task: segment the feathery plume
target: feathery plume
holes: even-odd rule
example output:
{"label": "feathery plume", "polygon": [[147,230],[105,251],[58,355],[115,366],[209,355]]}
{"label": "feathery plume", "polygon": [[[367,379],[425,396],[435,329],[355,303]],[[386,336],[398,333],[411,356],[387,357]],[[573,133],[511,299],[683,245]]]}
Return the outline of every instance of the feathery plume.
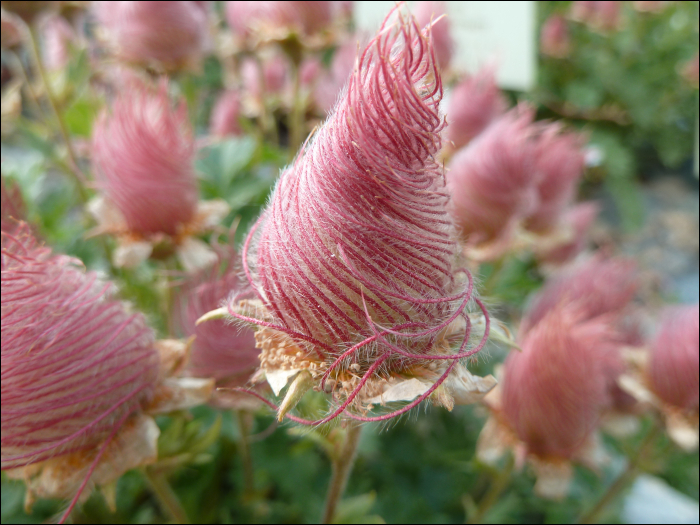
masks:
{"label": "feathery plume", "polygon": [[433,26],[430,35],[436,59],[441,69],[445,70],[449,67],[453,52],[454,46],[454,42],[451,35],[449,19],[444,16],[446,12],[446,6],[445,2],[439,1],[421,1],[416,3],[413,9],[413,13],[419,26],[423,28],[436,21]]}

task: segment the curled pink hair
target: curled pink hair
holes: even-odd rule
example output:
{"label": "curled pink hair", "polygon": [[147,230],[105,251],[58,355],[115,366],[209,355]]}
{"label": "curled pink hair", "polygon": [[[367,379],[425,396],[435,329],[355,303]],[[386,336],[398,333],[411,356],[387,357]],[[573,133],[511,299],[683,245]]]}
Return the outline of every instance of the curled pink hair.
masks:
{"label": "curled pink hair", "polygon": [[492,125],[467,147],[457,152],[448,165],[447,179],[450,192],[452,196],[451,211],[464,237],[475,243],[491,242],[507,234],[514,222],[530,214],[537,204],[536,179],[536,129],[532,124],[535,112],[528,108],[518,107],[507,113]]}
{"label": "curled pink hair", "polygon": [[241,115],[241,109],[240,94],[236,91],[227,91],[219,96],[212,110],[210,120],[210,133],[217,137],[223,137],[231,135],[241,135],[242,131],[239,123],[239,119]]}
{"label": "curled pink hair", "polygon": [[92,158],[99,187],[122,213],[131,231],[142,234],[162,233],[173,235],[177,233],[180,226],[190,221],[194,216],[198,195],[193,165],[194,143],[187,117],[187,109],[183,101],[172,109],[167,92],[167,85],[164,81],[156,91],[133,83],[124,88],[112,105],[110,111],[106,111],[96,120],[92,140]]}
{"label": "curled pink hair", "polygon": [[403,413],[427,398],[445,379],[460,358],[476,353],[484,344],[466,351],[469,329],[457,354],[447,355],[431,353],[442,329],[462,315],[473,296],[472,280],[465,285],[456,283],[453,261],[457,248],[446,206],[449,199],[442,171],[434,157],[440,148],[440,132],[444,124],[437,109],[442,95],[441,79],[429,41],[414,21],[397,13],[398,22],[386,22],[361,55],[346,91],[326,123],[302,149],[294,163],[284,171],[267,207],[249,235],[243,250],[244,268],[254,291],[274,319],[271,323],[250,319],[229,308],[232,316],[286,333],[307,352],[330,363],[323,382],[336,368],[358,363],[363,379],[337,410],[315,424],[327,421],[344,412],[370,377],[391,370],[399,372],[431,359],[452,360],[445,372],[426,393],[394,413],[373,417],[345,413],[363,421],[385,419]]}
{"label": "curled pink hair", "polygon": [[455,149],[462,148],[478,135],[501,114],[506,110],[507,104],[496,83],[493,68],[485,67],[475,75],[468,77],[462,81],[454,88],[447,111],[447,119],[448,125],[445,132],[446,139],[453,144]]}
{"label": "curled pink hair", "polygon": [[538,203],[536,210],[528,217],[527,224],[529,229],[540,232],[554,229],[559,223],[564,212],[574,200],[578,185],[583,173],[585,162],[583,150],[583,139],[578,133],[562,131],[558,124],[549,124],[543,130],[537,145],[537,155],[536,168],[539,174],[539,180],[537,185]]}
{"label": "curled pink hair", "polygon": [[656,335],[651,344],[651,355],[648,371],[650,385],[659,398],[665,402],[685,410],[698,410],[699,402],[699,323],[700,313],[698,305],[667,308],[663,315]]}
{"label": "curled pink hair", "polygon": [[572,305],[576,307],[584,320],[592,319],[607,314],[618,315],[630,302],[638,287],[638,275],[633,261],[621,258],[606,258],[600,255],[596,255],[566,268],[548,282],[536,295],[521,324],[521,330],[523,334],[538,323],[550,312],[562,304]]}
{"label": "curled pink hair", "polygon": [[439,1],[421,1],[416,3],[413,9],[413,13],[419,26],[424,27],[428,25],[442,16],[444,17],[435,23],[430,33],[435,54],[438,64],[443,70],[449,67],[453,52],[454,46],[454,42],[451,35],[449,19],[444,16],[446,12],[446,6],[445,2]]}
{"label": "curled pink hair", "polygon": [[154,336],[141,315],[129,313],[123,303],[107,299],[112,285],[100,281],[94,273],[81,271],[78,260],[52,253],[34,239],[24,223],[13,234],[2,231],[2,469],[26,466],[58,455],[94,447],[109,435],[152,393],[158,373],[159,357],[153,346]]}
{"label": "curled pink hair", "polygon": [[207,14],[202,2],[188,1],[95,1],[95,12],[98,20],[105,29],[117,55],[124,60],[137,63],[147,63],[155,62],[170,66],[177,66],[200,59],[209,40]]}
{"label": "curled pink hair", "polygon": [[605,373],[606,354],[614,343],[614,334],[607,323],[601,320],[583,321],[575,308],[564,307],[552,310],[526,334],[521,343],[522,352],[512,352],[505,361],[502,379],[502,408],[508,423],[522,441],[526,443],[530,452],[543,457],[571,458],[596,426],[601,412],[608,402],[607,379]]}

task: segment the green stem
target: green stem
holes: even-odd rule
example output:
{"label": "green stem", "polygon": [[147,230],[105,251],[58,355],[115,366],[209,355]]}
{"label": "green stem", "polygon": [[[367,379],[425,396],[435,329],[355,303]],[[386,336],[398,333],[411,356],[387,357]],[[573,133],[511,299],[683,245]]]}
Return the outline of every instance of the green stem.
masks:
{"label": "green stem", "polygon": [[500,471],[492,482],[488,491],[480,501],[475,513],[466,523],[475,524],[480,523],[486,514],[493,506],[509,484],[514,467],[515,462],[513,456],[510,455],[504,468]]}
{"label": "green stem", "polygon": [[615,500],[628,486],[636,477],[639,472],[639,464],[642,459],[646,457],[659,434],[662,426],[659,422],[655,420],[636,453],[629,461],[625,469],[607,490],[594,507],[580,517],[576,522],[582,524],[589,524],[596,523],[607,506]]}
{"label": "green stem", "polygon": [[185,524],[189,523],[189,519],[178,498],[168,482],[164,473],[148,467],[145,467],[143,471],[152,489],[152,491],[163,511],[169,515],[173,519],[175,523],[180,523]]}
{"label": "green stem", "polygon": [[254,471],[249,436],[250,438],[250,414],[244,410],[235,410],[234,413],[237,420],[240,435],[239,442],[240,453],[242,462],[244,479],[244,494],[252,494],[254,491]]}
{"label": "green stem", "polygon": [[321,523],[328,524],[333,522],[337,506],[345,489],[350,474],[353,466],[361,433],[362,427],[354,422],[349,422],[344,442],[341,450],[332,458],[332,474]]}
{"label": "green stem", "polygon": [[45,94],[54,115],[58,124],[59,131],[66,146],[69,163],[71,166],[71,174],[76,178],[79,195],[83,203],[88,202],[88,196],[85,188],[86,178],[78,166],[77,160],[68,131],[63,118],[59,110],[49,81],[40,56],[38,40],[34,28],[27,24],[27,31],[30,38],[32,53],[36,69],[42,82]]}

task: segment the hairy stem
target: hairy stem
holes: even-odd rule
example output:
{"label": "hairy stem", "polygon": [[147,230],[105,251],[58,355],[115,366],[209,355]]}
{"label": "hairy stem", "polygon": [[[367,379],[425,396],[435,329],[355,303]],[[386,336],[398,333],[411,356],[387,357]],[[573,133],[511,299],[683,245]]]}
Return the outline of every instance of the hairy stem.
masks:
{"label": "hairy stem", "polygon": [[475,513],[469,519],[466,523],[474,524],[481,523],[487,512],[491,509],[508,485],[510,481],[515,462],[513,456],[510,455],[505,466],[494,478],[488,491],[480,501]]}
{"label": "hairy stem", "polygon": [[31,26],[27,24],[27,31],[29,35],[31,44],[32,56],[34,60],[34,64],[41,80],[45,94],[58,125],[60,134],[66,146],[69,163],[71,168],[70,172],[75,177],[80,198],[84,204],[88,201],[88,196],[85,188],[86,178],[78,166],[77,160],[69,134],[62,115],[58,108],[54,95],[40,56],[38,40],[35,29]]}
{"label": "hairy stem", "polygon": [[254,472],[250,444],[250,430],[251,426],[250,415],[246,410],[235,410],[234,413],[238,424],[240,436],[239,441],[240,452],[243,469],[244,481],[244,494],[252,494],[254,490]]}
{"label": "hairy stem", "polygon": [[175,523],[188,524],[189,520],[177,496],[168,482],[164,473],[148,467],[145,467],[143,471],[151,487],[152,491],[163,511],[173,519]]}
{"label": "hairy stem", "polygon": [[636,477],[639,472],[639,462],[648,455],[654,442],[658,436],[662,427],[659,421],[654,421],[650,430],[648,431],[636,453],[630,458],[625,469],[612,484],[607,490],[595,506],[581,516],[576,523],[587,524],[596,523],[607,506],[615,500],[629,485]]}
{"label": "hairy stem", "polygon": [[328,524],[333,521],[337,506],[345,489],[350,474],[353,466],[360,437],[362,428],[358,423],[350,422],[347,429],[345,440],[341,449],[332,459],[332,474],[321,523]]}

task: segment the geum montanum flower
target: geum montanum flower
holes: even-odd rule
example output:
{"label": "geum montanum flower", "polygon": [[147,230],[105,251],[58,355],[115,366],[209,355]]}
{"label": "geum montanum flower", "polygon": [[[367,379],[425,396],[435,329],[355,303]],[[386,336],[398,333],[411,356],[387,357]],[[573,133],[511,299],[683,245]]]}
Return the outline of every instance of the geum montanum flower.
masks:
{"label": "geum montanum flower", "polygon": [[699,306],[691,305],[667,307],[662,313],[656,333],[649,342],[647,350],[639,353],[629,371],[619,379],[621,387],[646,406],[653,407],[665,416],[667,430],[670,438],[686,451],[694,451],[698,446],[699,366],[699,336]]}
{"label": "geum montanum flower", "polygon": [[[485,344],[490,326],[484,305],[476,298],[470,273],[453,267],[457,248],[452,224],[446,209],[448,200],[443,173],[436,160],[443,120],[437,112],[443,89],[427,31],[422,33],[414,20],[395,11],[396,21],[387,18],[377,35],[359,57],[346,92],[323,127],[303,147],[294,163],[283,172],[270,202],[248,236],[243,251],[243,264],[253,292],[233,298],[228,307],[228,315],[258,325],[256,336],[261,349],[261,371],[276,394],[294,377],[277,415],[281,418],[310,387],[331,394],[335,408],[319,421],[292,419],[308,424],[322,424],[341,415],[362,421],[385,420],[409,411],[427,398],[450,409],[456,403],[474,402],[494,386],[494,379],[472,377],[459,361],[475,355]],[[471,346],[472,322],[466,309],[476,302],[483,312],[480,343]],[[409,402],[400,408],[377,416],[368,415],[375,406],[400,401]],[[449,345],[456,340],[458,349],[452,353]],[[219,310],[201,319],[223,315]]]}
{"label": "geum montanum flower", "polygon": [[153,67],[159,70],[174,70],[197,67],[210,44],[209,27],[206,9],[206,2],[188,1],[102,1],[94,3],[94,10],[104,37],[115,55],[123,61]]}
{"label": "geum montanum flower", "polygon": [[224,200],[199,201],[193,161],[195,144],[187,118],[187,109],[183,101],[173,108],[167,93],[167,82],[162,81],[156,89],[134,81],[127,84],[110,107],[98,117],[92,136],[92,157],[97,184],[102,194],[89,205],[98,222],[93,234],[110,233],[118,236],[119,245],[114,254],[115,266],[134,266],[151,256],[167,256],[174,251],[187,272],[208,266],[216,260],[216,254],[195,235],[215,226],[230,210]]}
{"label": "geum montanum flower", "polygon": [[36,241],[26,223],[22,223],[11,233],[2,231],[2,380],[1,453],[2,467],[9,477],[24,479],[27,485],[27,505],[36,497],[73,498],[73,502],[64,515],[65,519],[89,482],[104,489],[109,501],[111,483],[127,470],[156,460],[159,429],[150,415],[200,404],[208,399],[213,388],[213,380],[181,380],[170,376],[174,371],[169,365],[185,358],[170,351],[169,345],[159,344],[141,314],[132,313],[126,304],[109,298],[114,286],[101,280],[92,272],[84,272],[79,260],[56,254]]}

